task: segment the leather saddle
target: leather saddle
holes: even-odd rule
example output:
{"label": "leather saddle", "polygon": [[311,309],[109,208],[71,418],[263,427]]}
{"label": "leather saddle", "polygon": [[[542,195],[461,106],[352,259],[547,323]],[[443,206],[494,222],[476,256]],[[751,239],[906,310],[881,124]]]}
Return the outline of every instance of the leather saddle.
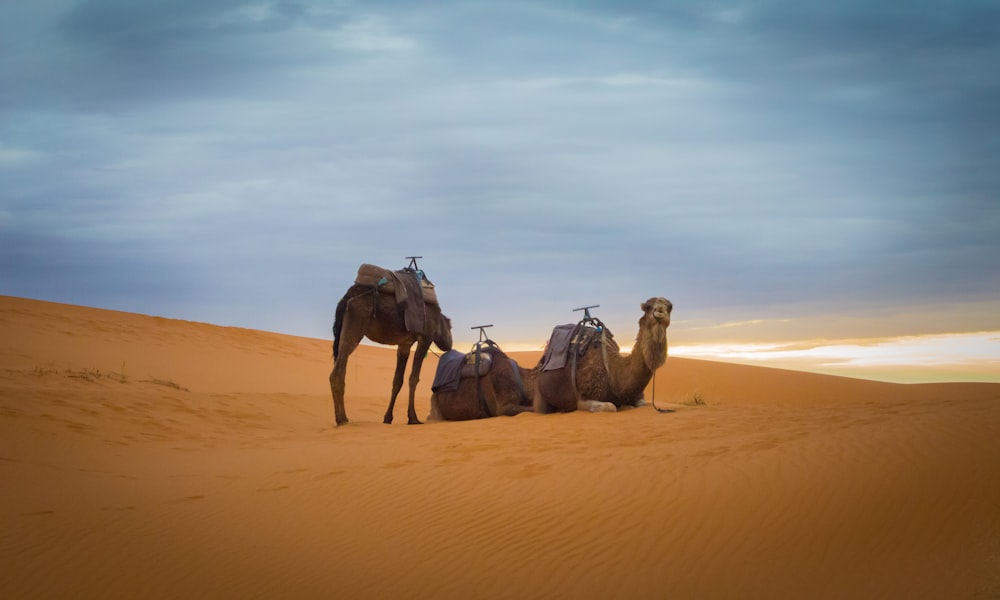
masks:
{"label": "leather saddle", "polygon": [[432,392],[453,391],[457,389],[462,378],[482,377],[489,373],[493,362],[493,356],[491,352],[477,346],[472,351],[465,353],[452,349],[440,357],[432,386]]}
{"label": "leather saddle", "polygon": [[614,350],[618,350],[617,343],[613,340],[613,335],[602,323],[596,327],[582,323],[558,325],[554,328],[541,359],[542,370],[547,371],[560,369],[575,364],[577,358],[584,356],[590,348],[599,346],[602,350],[603,362],[607,366],[607,350],[609,346]]}

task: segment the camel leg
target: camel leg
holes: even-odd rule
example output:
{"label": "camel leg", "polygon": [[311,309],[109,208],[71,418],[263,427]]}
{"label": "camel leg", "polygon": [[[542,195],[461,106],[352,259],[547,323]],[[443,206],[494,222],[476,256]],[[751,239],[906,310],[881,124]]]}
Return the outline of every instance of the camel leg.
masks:
{"label": "camel leg", "polygon": [[429,338],[421,338],[418,342],[411,369],[409,381],[408,416],[408,424],[422,424],[418,418],[415,409],[415,393],[419,378],[423,360],[427,353],[431,342]]}
{"label": "camel leg", "polygon": [[346,372],[349,355],[357,348],[361,340],[361,336],[343,335],[351,333],[352,329],[345,324],[339,342],[339,353],[329,377],[331,392],[335,408],[336,426],[348,423],[344,401]]}
{"label": "camel leg", "polygon": [[347,360],[358,347],[368,328],[368,318],[351,311],[350,302],[342,317],[344,321],[340,329],[340,335],[337,341],[338,348],[337,357],[333,362],[333,368],[330,372],[330,393],[333,397],[333,408],[338,426],[347,423],[347,411],[344,407],[344,382],[347,377]]}
{"label": "camel leg", "polygon": [[498,413],[507,416],[515,416],[524,412],[533,412],[533,408],[531,407],[519,405],[519,404],[508,403],[503,406],[503,410]]}
{"label": "camel leg", "polygon": [[551,412],[551,406],[546,401],[540,390],[540,386],[537,380],[541,378],[539,376],[533,383],[530,388],[530,394],[532,401],[532,410],[539,414],[547,414]]}
{"label": "camel leg", "polygon": [[616,412],[617,408],[613,403],[590,400],[578,400],[577,409],[581,411],[598,412]]}
{"label": "camel leg", "polygon": [[391,424],[393,420],[394,407],[398,394],[402,388],[404,372],[409,356],[412,343],[407,344],[401,344],[397,346],[397,359],[393,382],[390,402],[383,420],[384,424]]}
{"label": "camel leg", "polygon": [[346,367],[346,356],[343,356],[339,361],[335,362],[334,366],[329,376],[330,387],[335,409],[335,424],[338,426],[348,422],[344,405],[344,387],[345,373],[343,368],[338,369],[338,363],[342,362],[345,369]]}
{"label": "camel leg", "polygon": [[439,421],[443,420],[438,401],[437,395],[432,395],[430,402],[431,406],[430,411],[427,418],[428,421]]}

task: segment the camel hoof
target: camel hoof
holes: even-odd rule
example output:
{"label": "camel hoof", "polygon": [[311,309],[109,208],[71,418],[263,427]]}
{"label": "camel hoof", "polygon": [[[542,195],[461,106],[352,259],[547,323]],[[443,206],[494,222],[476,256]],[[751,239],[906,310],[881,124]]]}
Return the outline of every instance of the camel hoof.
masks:
{"label": "camel hoof", "polygon": [[418,419],[410,419],[408,422],[409,425],[422,425],[423,423]]}
{"label": "camel hoof", "polygon": [[383,419],[383,423],[386,424],[392,424],[392,420],[394,420],[390,417],[386,417]]}

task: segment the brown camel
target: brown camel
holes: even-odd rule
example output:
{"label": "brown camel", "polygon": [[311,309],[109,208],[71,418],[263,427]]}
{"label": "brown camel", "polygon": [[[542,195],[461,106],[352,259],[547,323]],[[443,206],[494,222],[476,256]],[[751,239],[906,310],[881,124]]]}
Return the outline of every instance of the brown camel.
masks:
{"label": "brown camel", "polygon": [[566,412],[575,410],[600,411],[615,411],[623,406],[640,406],[644,404],[643,391],[657,368],[664,364],[667,356],[667,331],[673,304],[663,297],[654,297],[641,304],[643,314],[639,321],[639,330],[631,354],[622,356],[612,341],[605,342],[605,348],[593,347],[577,360],[575,385],[570,378],[573,370],[568,366],[556,370],[544,371],[541,363],[532,370],[537,372],[533,394],[535,411],[541,413],[553,410]]}
{"label": "brown camel", "polygon": [[345,378],[348,358],[365,336],[377,343],[397,346],[397,358],[391,397],[383,422],[388,424],[392,423],[394,406],[398,394],[402,387],[404,372],[413,343],[417,344],[409,381],[408,424],[420,424],[414,406],[414,399],[422,363],[432,341],[440,350],[447,351],[452,348],[451,322],[442,312],[438,304],[428,302],[424,304],[425,329],[430,333],[424,334],[407,330],[403,308],[392,294],[380,292],[377,285],[356,284],[349,288],[337,305],[333,330],[334,336],[333,348],[334,365],[329,377],[331,391],[334,403],[337,426],[348,422],[344,404]]}
{"label": "brown camel", "polygon": [[[489,369],[478,378],[474,375],[475,364],[466,365],[474,374],[461,377],[457,389],[434,391],[431,397],[431,410],[427,420],[468,420],[493,417],[499,415],[512,416],[533,410],[532,403],[527,391],[533,387],[534,372],[521,367],[489,339],[487,343],[479,342],[480,361],[489,364]],[[475,346],[470,354],[475,354]]]}

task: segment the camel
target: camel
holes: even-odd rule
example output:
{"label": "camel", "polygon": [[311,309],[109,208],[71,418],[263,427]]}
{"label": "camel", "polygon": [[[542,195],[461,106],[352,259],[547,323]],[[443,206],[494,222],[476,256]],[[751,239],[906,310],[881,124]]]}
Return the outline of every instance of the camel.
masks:
{"label": "camel", "polygon": [[577,360],[575,385],[570,378],[573,370],[568,365],[561,369],[544,371],[541,362],[532,370],[536,372],[532,393],[535,412],[586,410],[592,412],[606,411],[613,412],[624,406],[640,406],[644,404],[643,391],[657,368],[665,363],[668,345],[666,331],[670,323],[670,317],[673,306],[669,299],[654,297],[641,304],[643,314],[639,321],[639,330],[631,353],[623,357],[609,337],[604,342],[605,348],[593,347]]}
{"label": "camel", "polygon": [[405,367],[412,347],[417,343],[409,379],[408,424],[421,424],[414,408],[415,392],[422,364],[432,342],[444,352],[452,348],[451,321],[442,313],[438,303],[425,302],[423,313],[427,334],[407,330],[403,307],[392,294],[380,292],[378,285],[354,283],[337,304],[333,329],[334,339],[333,345],[334,365],[329,377],[330,386],[335,408],[336,426],[348,423],[344,402],[345,378],[348,359],[365,336],[376,343],[397,346],[397,359],[390,401],[383,419],[384,423],[391,424],[397,396],[402,387]]}
{"label": "camel", "polygon": [[[534,371],[521,367],[490,340],[478,343],[469,354],[474,356],[477,346],[480,352],[480,361],[489,364],[488,370],[477,378],[474,374],[463,376],[459,381],[457,389],[433,391],[431,398],[431,410],[427,420],[468,420],[493,417],[499,415],[512,416],[533,410],[532,402],[527,393],[533,386]],[[474,373],[475,364],[468,364],[466,368],[472,368]]]}

